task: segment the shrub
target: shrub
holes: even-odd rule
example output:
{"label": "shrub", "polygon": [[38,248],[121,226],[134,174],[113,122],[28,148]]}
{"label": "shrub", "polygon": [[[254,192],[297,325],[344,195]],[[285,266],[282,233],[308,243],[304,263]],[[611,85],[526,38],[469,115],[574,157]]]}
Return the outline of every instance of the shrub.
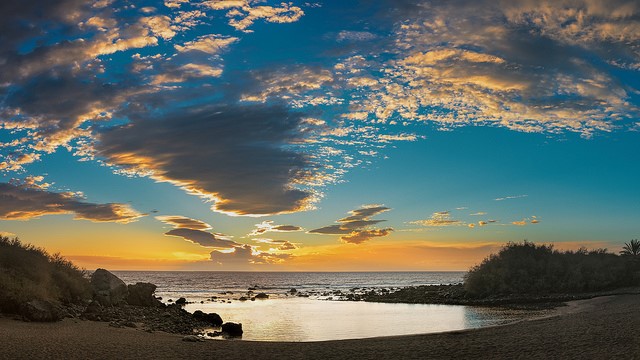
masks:
{"label": "shrub", "polygon": [[75,303],[91,296],[91,290],[89,282],[85,275],[85,272],[58,254],[50,255],[44,250],[29,244],[22,244],[17,238],[0,237],[0,312],[18,312],[21,305],[29,301],[37,299],[65,303]]}
{"label": "shrub", "polygon": [[468,272],[465,278],[464,287],[470,295],[478,297],[513,295],[525,295],[559,293],[572,293],[605,290],[619,287],[639,284],[638,270],[640,270],[638,262],[627,257],[609,253],[604,248],[590,251],[584,248],[574,251],[555,251],[552,245],[538,245],[525,241],[521,243],[509,242],[496,254],[492,254]]}

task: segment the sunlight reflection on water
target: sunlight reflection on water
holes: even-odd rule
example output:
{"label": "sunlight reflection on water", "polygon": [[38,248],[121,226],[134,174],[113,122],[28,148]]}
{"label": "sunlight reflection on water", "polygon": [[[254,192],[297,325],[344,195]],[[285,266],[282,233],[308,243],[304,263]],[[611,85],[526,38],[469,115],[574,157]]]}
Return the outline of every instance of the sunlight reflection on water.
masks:
{"label": "sunlight reflection on water", "polygon": [[[128,272],[120,271],[114,273],[127,283],[150,282],[159,285],[155,293],[168,303],[184,296],[190,303],[184,308],[191,312],[199,310],[218,313],[224,320],[243,324],[243,340],[272,341],[316,341],[416,334],[459,330],[500,324],[537,315],[530,311],[510,311],[476,307],[441,305],[375,303],[319,300],[331,296],[333,291],[351,292],[354,288],[367,289],[393,288],[429,284],[453,284],[461,282],[464,272],[434,272],[308,273],[226,272]],[[266,300],[238,301],[241,296],[252,297],[261,292],[268,293],[270,298]],[[290,288],[297,288],[298,294],[290,294]],[[256,287],[255,292],[251,294],[247,292],[250,287]],[[310,298],[295,296],[306,293]]]}
{"label": "sunlight reflection on water", "polygon": [[188,304],[185,309],[189,311],[201,310],[205,312],[215,312],[221,315],[224,320],[242,323],[244,331],[243,339],[261,341],[315,341],[375,337],[440,332],[473,328],[504,323],[526,315],[464,306],[412,304],[395,304],[337,301],[326,301],[303,298],[292,298],[249,302]]}

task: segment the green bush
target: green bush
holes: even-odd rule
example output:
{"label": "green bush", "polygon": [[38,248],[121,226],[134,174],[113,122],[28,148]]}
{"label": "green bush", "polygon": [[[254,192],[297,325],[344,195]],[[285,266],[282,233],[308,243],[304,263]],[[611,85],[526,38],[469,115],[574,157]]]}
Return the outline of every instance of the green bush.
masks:
{"label": "green bush", "polygon": [[0,237],[0,312],[18,312],[21,304],[35,299],[66,303],[76,303],[91,296],[91,288],[85,272],[58,254],[50,255],[45,251],[32,245],[21,243],[18,238]]}
{"label": "green bush", "polygon": [[465,289],[470,295],[478,297],[513,295],[536,295],[598,291],[639,284],[638,272],[640,269],[639,262],[632,258],[609,253],[604,249],[588,251],[585,247],[575,251],[563,251],[554,250],[552,245],[538,245],[525,241],[521,243],[509,242],[496,254],[492,254],[479,264],[470,269],[465,278],[464,285]]}

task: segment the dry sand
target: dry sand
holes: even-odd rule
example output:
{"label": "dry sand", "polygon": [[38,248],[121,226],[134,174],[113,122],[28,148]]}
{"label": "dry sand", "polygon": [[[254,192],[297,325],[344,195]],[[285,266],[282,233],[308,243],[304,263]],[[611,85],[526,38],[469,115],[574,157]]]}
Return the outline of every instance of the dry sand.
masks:
{"label": "dry sand", "polygon": [[162,333],[148,333],[141,330],[113,328],[103,323],[67,319],[57,323],[28,323],[0,317],[0,359],[259,359],[488,359],[640,359],[640,295],[617,295],[573,302],[569,306],[560,308],[554,316],[495,327],[445,333],[351,340],[297,343],[271,342],[227,341],[183,342],[182,336]]}

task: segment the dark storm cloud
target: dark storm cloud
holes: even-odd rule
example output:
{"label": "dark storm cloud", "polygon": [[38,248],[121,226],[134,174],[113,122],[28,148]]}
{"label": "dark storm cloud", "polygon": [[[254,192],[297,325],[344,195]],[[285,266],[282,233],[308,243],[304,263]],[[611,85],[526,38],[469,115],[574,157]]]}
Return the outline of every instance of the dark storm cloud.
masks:
{"label": "dark storm cloud", "polygon": [[127,223],[132,222],[143,216],[125,204],[117,203],[97,204],[84,201],[78,198],[74,193],[57,193],[35,188],[22,184],[0,183],[0,220],[27,220],[45,215],[64,214],[74,214],[74,218],[99,222],[112,222]]}
{"label": "dark storm cloud", "polygon": [[292,150],[290,146],[299,140],[297,130],[301,116],[280,107],[256,106],[222,106],[213,108],[192,109],[155,119],[148,118],[135,120],[130,124],[101,133],[96,148],[99,154],[105,158],[107,163],[135,172],[150,174],[155,180],[170,182],[182,187],[189,192],[215,201],[212,208],[218,211],[244,215],[253,214],[272,214],[299,211],[308,207],[313,197],[311,192],[294,188],[295,183],[303,182],[310,164],[304,156]]}

